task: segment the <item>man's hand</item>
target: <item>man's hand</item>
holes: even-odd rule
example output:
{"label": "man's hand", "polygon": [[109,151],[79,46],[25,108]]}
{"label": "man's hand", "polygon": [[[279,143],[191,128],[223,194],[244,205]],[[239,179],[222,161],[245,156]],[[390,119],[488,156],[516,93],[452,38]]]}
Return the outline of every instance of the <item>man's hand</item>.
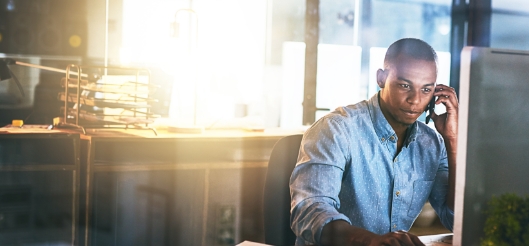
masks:
{"label": "man's hand", "polygon": [[411,234],[404,231],[399,231],[395,232],[392,232],[379,236],[373,240],[370,246],[377,246],[381,245],[388,246],[400,246],[404,245],[408,246],[424,246],[424,245],[417,236]]}
{"label": "man's hand", "polygon": [[458,123],[458,101],[456,93],[454,89],[448,86],[440,84],[436,86],[435,91],[433,95],[439,97],[434,104],[444,104],[446,108],[446,112],[440,115],[438,115],[433,112],[432,119],[438,132],[442,135],[445,141],[456,141],[457,137]]}
{"label": "man's hand", "polygon": [[454,211],[455,183],[456,176],[455,173],[456,167],[457,145],[458,117],[458,103],[457,96],[454,89],[445,85],[438,85],[435,89],[434,96],[439,96],[435,103],[438,104],[443,103],[446,107],[447,112],[440,115],[432,114],[432,118],[434,121],[436,129],[442,136],[445,142],[445,146],[447,151],[448,164],[449,168],[449,190],[446,197],[446,203],[451,210]]}
{"label": "man's hand", "polygon": [[321,244],[325,246],[380,246],[424,246],[424,244],[419,240],[417,236],[408,233],[404,231],[391,232],[383,235],[379,235],[358,227],[352,226],[344,220],[337,220],[331,222],[324,226],[321,236]]}

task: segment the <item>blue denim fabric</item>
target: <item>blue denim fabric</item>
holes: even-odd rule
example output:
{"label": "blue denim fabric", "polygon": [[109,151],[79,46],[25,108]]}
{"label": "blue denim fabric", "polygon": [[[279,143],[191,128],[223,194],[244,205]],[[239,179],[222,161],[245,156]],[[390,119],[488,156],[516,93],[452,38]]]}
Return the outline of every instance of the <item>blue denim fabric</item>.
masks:
{"label": "blue denim fabric", "polygon": [[363,228],[377,234],[382,234],[399,230],[409,230],[427,200],[431,203],[445,227],[452,230],[454,212],[446,206],[445,200],[448,189],[448,165],[446,149],[442,137],[433,129],[419,121],[409,126],[407,136],[401,152],[397,154],[397,136],[385,118],[380,108],[377,94],[369,100],[345,107],[339,108],[314,123],[304,134],[297,163],[290,180],[291,202],[291,227],[297,236],[296,245],[319,243],[323,226],[334,220],[344,220],[352,225]]}

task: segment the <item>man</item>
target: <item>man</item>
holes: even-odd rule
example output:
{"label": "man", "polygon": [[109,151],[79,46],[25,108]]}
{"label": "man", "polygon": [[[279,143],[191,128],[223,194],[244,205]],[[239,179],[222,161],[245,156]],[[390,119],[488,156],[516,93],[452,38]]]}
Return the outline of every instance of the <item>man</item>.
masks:
{"label": "man", "polygon": [[[423,245],[415,235],[407,233],[428,199],[446,228],[452,230],[454,198],[458,109],[456,92],[446,85],[436,85],[437,71],[437,55],[430,45],[418,39],[407,38],[396,41],[389,47],[384,60],[384,69],[377,70],[377,82],[381,90],[369,100],[345,107],[341,107],[317,121],[304,133],[297,164],[290,179],[291,199],[291,227],[297,236],[296,245],[312,244],[325,245]],[[434,97],[438,97],[434,104],[445,104],[447,112],[440,115],[433,113],[431,117],[438,133],[424,123],[416,121]]]}

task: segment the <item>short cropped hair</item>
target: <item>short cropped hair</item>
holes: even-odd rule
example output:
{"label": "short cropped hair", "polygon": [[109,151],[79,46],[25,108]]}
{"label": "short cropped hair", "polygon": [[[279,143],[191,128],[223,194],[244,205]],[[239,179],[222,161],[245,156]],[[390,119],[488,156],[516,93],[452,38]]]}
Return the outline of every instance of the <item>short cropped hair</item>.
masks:
{"label": "short cropped hair", "polygon": [[390,45],[386,53],[384,61],[384,67],[387,68],[395,62],[397,57],[401,54],[405,55],[412,58],[417,59],[429,61],[433,61],[437,64],[437,54],[433,48],[429,44],[422,40],[414,38],[404,38],[394,42],[394,43]]}

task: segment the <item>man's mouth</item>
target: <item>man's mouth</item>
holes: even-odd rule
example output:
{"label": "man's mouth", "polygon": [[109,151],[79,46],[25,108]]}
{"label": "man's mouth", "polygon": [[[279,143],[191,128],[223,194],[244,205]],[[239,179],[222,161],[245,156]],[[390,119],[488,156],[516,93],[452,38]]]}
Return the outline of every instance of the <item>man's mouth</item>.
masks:
{"label": "man's mouth", "polygon": [[409,110],[402,110],[406,115],[411,116],[416,116],[421,114],[422,112],[415,111]]}

